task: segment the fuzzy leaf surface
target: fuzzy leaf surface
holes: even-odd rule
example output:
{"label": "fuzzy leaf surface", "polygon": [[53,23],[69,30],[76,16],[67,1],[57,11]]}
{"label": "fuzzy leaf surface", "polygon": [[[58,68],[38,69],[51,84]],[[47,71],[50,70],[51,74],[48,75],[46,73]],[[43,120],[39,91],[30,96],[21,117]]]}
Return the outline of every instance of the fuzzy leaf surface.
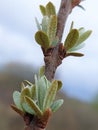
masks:
{"label": "fuzzy leaf surface", "polygon": [[46,6],[46,15],[51,16],[52,15],[56,15],[55,6],[51,3],[53,2],[49,2]]}
{"label": "fuzzy leaf surface", "polygon": [[30,109],[33,109],[37,116],[42,116],[42,112],[35,102],[30,98],[26,96],[25,98],[25,102],[32,108]]}
{"label": "fuzzy leaf surface", "polygon": [[46,14],[46,8],[42,5],[40,5],[40,10],[43,16],[47,15]]}
{"label": "fuzzy leaf surface", "polygon": [[79,33],[77,29],[72,29],[67,36],[67,37],[64,43],[64,47],[65,47],[67,51],[73,47],[76,43],[79,37]]}
{"label": "fuzzy leaf surface", "polygon": [[78,38],[77,44],[81,44],[83,42],[91,35],[92,31],[90,30],[87,31],[80,35],[79,40]]}
{"label": "fuzzy leaf surface", "polygon": [[57,16],[56,15],[52,15],[50,18],[47,31],[47,34],[49,38],[51,45],[52,43],[55,38],[57,29]]}
{"label": "fuzzy leaf surface", "polygon": [[18,109],[19,108],[21,111],[22,109],[22,107],[20,101],[20,94],[21,96],[20,92],[16,91],[13,93],[13,98],[14,102]]}
{"label": "fuzzy leaf surface", "polygon": [[55,112],[60,108],[64,101],[63,99],[60,99],[56,101],[51,105],[51,108],[52,112]]}
{"label": "fuzzy leaf surface", "polygon": [[51,85],[47,91],[44,101],[44,110],[45,110],[50,107],[50,106],[53,102],[53,101],[55,98],[57,90],[58,84],[59,83],[55,80],[54,80]]}
{"label": "fuzzy leaf surface", "polygon": [[36,42],[44,48],[46,49],[49,48],[50,44],[49,38],[48,38],[47,34],[42,31],[38,31],[35,35],[35,38]]}

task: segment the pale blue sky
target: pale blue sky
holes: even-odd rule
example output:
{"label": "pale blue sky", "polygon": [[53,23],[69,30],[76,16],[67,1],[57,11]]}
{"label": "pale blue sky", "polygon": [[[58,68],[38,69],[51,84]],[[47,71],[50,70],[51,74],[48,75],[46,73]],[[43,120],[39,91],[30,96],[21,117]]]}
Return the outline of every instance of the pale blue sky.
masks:
{"label": "pale blue sky", "polygon": [[[37,30],[34,18],[37,17],[41,22],[41,14],[39,10],[39,4],[44,4],[44,5],[50,0],[35,0],[37,1],[31,0],[0,0],[0,65],[1,65],[12,62],[21,62],[27,64],[33,64],[39,66],[43,64],[43,56],[40,47],[35,43],[34,38],[34,34]],[[60,77],[62,81],[63,79],[64,86],[64,90],[66,90],[67,94],[77,97],[84,100],[84,99],[87,100],[93,97],[93,94],[98,91],[98,57],[98,35],[97,37],[98,21],[97,13],[98,11],[98,6],[95,2],[95,0],[87,0],[81,3],[81,5],[83,5],[86,10],[87,11],[84,11],[77,7],[73,10],[69,17],[67,22],[66,25],[64,36],[62,41],[64,41],[64,39],[72,21],[74,21],[75,25],[74,26],[78,28],[81,27],[85,27],[86,30],[91,29],[93,32],[90,38],[86,41],[86,45],[80,52],[84,53],[85,55],[84,57],[80,58],[71,57],[67,58],[63,61],[63,64],[59,67],[57,71],[60,71]],[[60,0],[51,0],[56,6],[57,11],[58,11]]]}

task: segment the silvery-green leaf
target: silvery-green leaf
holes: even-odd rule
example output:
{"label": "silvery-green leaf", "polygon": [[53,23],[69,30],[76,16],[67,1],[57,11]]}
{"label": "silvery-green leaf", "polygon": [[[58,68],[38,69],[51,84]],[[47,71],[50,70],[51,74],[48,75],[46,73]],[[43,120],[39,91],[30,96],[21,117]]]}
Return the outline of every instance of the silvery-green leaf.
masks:
{"label": "silvery-green leaf", "polygon": [[26,96],[31,97],[31,93],[29,88],[27,87],[26,87],[22,90],[20,98],[22,100],[20,100],[22,104],[24,101],[24,97]]}
{"label": "silvery-green leaf", "polygon": [[92,32],[93,31],[89,30],[83,33],[83,34],[79,36],[79,38],[77,42],[78,45],[85,41],[91,34]]}
{"label": "silvery-green leaf", "polygon": [[85,45],[85,43],[82,43],[78,45],[73,47],[74,48],[69,49],[68,53],[69,52],[72,52],[83,48]]}
{"label": "silvery-green leaf", "polygon": [[59,40],[60,39],[56,36],[53,40],[52,42],[52,46],[56,46]]}
{"label": "silvery-green leaf", "polygon": [[22,106],[25,112],[29,113],[33,115],[35,115],[35,114],[34,110],[26,103],[24,102],[23,101]]}
{"label": "silvery-green leaf", "polygon": [[16,112],[23,117],[24,116],[24,112],[14,105],[11,105],[11,108]]}
{"label": "silvery-green leaf", "polygon": [[74,24],[73,20],[70,27],[70,31],[69,32],[73,29]]}
{"label": "silvery-green leaf", "polygon": [[55,80],[54,80],[51,85],[47,91],[44,101],[44,105],[43,103],[44,108],[43,106],[44,110],[45,110],[50,107],[50,106],[53,102],[54,99],[56,95],[58,84],[59,83]]}
{"label": "silvery-green leaf", "polygon": [[84,54],[76,52],[70,52],[72,53],[68,53],[67,56],[71,56],[80,57],[84,56]]}
{"label": "silvery-green leaf", "polygon": [[50,42],[48,37],[47,34],[41,31],[38,31],[35,35],[35,39],[37,43],[43,47],[43,48],[48,49],[50,45]]}
{"label": "silvery-green leaf", "polygon": [[47,35],[47,29],[49,21],[49,17],[48,16],[44,16],[42,20],[42,31],[46,33]]}
{"label": "silvery-green leaf", "polygon": [[37,116],[42,116],[42,112],[35,102],[30,98],[26,96],[25,98],[25,102],[29,105],[29,108],[30,106],[33,111],[34,109],[34,113],[35,112]]}
{"label": "silvery-green leaf", "polygon": [[79,37],[80,36],[85,32],[85,28],[83,27],[82,27],[78,29],[79,33]]}
{"label": "silvery-green leaf", "polygon": [[41,30],[41,27],[39,22],[35,16],[35,20],[38,30]]}
{"label": "silvery-green leaf", "polygon": [[44,74],[45,70],[45,66],[42,66],[39,71],[39,77],[42,77]]}
{"label": "silvery-green leaf", "polygon": [[35,94],[36,96],[35,95],[37,102],[38,100],[38,80],[36,74],[34,78],[35,80]]}
{"label": "silvery-green leaf", "polygon": [[51,17],[50,15],[50,18],[47,30],[47,34],[49,38],[51,45],[54,39],[55,39],[57,28],[57,16],[56,15],[52,15]]}
{"label": "silvery-green leaf", "polygon": [[46,15],[51,16],[52,15],[56,15],[55,7],[52,2],[49,2],[46,6]]}
{"label": "silvery-green leaf", "polygon": [[64,47],[65,47],[67,51],[73,47],[76,43],[79,37],[79,33],[77,29],[72,29],[67,36],[67,37],[64,43]]}
{"label": "silvery-green leaf", "polygon": [[45,96],[45,94],[47,91],[47,87],[46,80],[45,76],[41,76],[43,77],[39,78],[37,83],[38,87],[38,105],[41,110],[43,110],[43,104]]}
{"label": "silvery-green leaf", "polygon": [[31,94],[31,98],[33,99],[36,99],[36,89],[35,85],[32,85],[31,88],[31,92],[30,90]]}
{"label": "silvery-green leaf", "polygon": [[63,99],[60,99],[56,101],[51,105],[51,108],[52,112],[55,112],[60,108],[64,101]]}
{"label": "silvery-green leaf", "polygon": [[17,91],[16,90],[13,94],[13,98],[14,102],[18,109],[19,108],[21,111],[22,109],[22,107],[20,101],[20,97],[21,93]]}
{"label": "silvery-green leaf", "polygon": [[46,14],[46,10],[44,6],[42,5],[40,5],[40,9],[43,16],[47,15]]}

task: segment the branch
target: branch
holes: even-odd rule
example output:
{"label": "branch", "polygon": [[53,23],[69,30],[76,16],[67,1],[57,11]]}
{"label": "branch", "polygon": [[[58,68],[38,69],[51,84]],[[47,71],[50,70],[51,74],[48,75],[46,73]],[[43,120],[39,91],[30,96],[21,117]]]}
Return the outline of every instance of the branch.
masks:
{"label": "branch", "polygon": [[57,35],[59,39],[58,45],[56,47],[49,49],[45,54],[43,50],[44,55],[45,67],[45,76],[46,76],[48,80],[52,81],[54,77],[55,73],[55,72],[57,68],[62,62],[63,58],[65,57],[66,51],[61,43],[63,33],[66,21],[67,21],[68,16],[71,12],[74,7],[78,5],[79,5],[79,3],[83,0],[61,0],[61,3],[60,8],[58,13],[58,17],[57,30]]}
{"label": "branch", "polygon": [[[57,68],[62,62],[62,61],[66,54],[66,51],[61,42],[64,29],[65,25],[67,19],[69,14],[70,14],[72,10],[75,6],[80,5],[78,4],[82,1],[80,0],[61,0],[61,3],[60,8],[58,14],[58,18],[57,31],[57,35],[59,39],[59,41],[57,45],[57,46],[49,48],[47,51],[42,48],[44,56],[45,66],[45,75],[49,81],[52,81],[54,78],[55,73]],[[45,120],[36,118],[36,116],[33,118],[32,119],[29,115],[24,119],[26,119],[25,122],[26,126],[24,130],[45,130],[48,120],[50,116],[50,112],[49,110],[47,114],[46,112]]]}

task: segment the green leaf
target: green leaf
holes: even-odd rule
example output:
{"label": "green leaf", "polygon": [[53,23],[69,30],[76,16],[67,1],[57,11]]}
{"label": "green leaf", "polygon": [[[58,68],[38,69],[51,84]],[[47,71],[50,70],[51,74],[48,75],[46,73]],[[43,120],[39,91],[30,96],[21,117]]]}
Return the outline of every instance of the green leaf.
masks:
{"label": "green leaf", "polygon": [[67,51],[73,47],[76,43],[79,37],[79,33],[77,29],[72,29],[69,33],[64,43],[64,47],[65,47]]}
{"label": "green leaf", "polygon": [[47,85],[45,76],[42,76],[42,77],[38,79],[37,83],[38,89],[38,105],[41,110],[43,110],[43,104],[45,96],[45,94],[47,91]]}
{"label": "green leaf", "polygon": [[85,45],[85,43],[82,43],[80,44],[76,46],[75,46],[68,51],[69,52],[73,52],[77,50],[82,49]]}
{"label": "green leaf", "polygon": [[20,97],[21,93],[17,91],[16,90],[13,94],[13,98],[14,102],[18,109],[19,108],[21,110],[23,110],[20,102]]}
{"label": "green leaf", "polygon": [[92,31],[90,30],[87,31],[80,35],[78,40],[77,43],[77,44],[81,44],[83,42],[91,35]]}
{"label": "green leaf", "polygon": [[36,99],[36,89],[35,85],[32,85],[31,88],[31,92],[30,90],[31,94],[31,98],[33,99]]}
{"label": "green leaf", "polygon": [[44,110],[48,109],[53,102],[54,99],[56,95],[58,84],[59,83],[55,80],[54,80],[51,85],[47,91],[47,92],[45,97],[43,107],[44,105],[43,109],[44,107]]}
{"label": "green leaf", "polygon": [[58,84],[58,86],[57,90],[60,90],[62,86],[62,82],[59,80],[57,80]]}
{"label": "green leaf", "polygon": [[52,46],[56,46],[59,40],[60,39],[56,36],[52,41],[52,45],[51,43]]}
{"label": "green leaf", "polygon": [[22,103],[22,106],[25,112],[29,113],[33,115],[35,115],[35,113],[33,109],[26,103],[24,103],[26,102]]}
{"label": "green leaf", "polygon": [[41,26],[40,26],[39,22],[35,16],[35,20],[38,30],[41,30]]}
{"label": "green leaf", "polygon": [[35,39],[37,43],[43,47],[43,48],[48,49],[50,45],[50,42],[48,37],[47,34],[43,33],[45,32],[39,31],[35,34]]}
{"label": "green leaf", "polygon": [[42,66],[39,71],[39,77],[42,77],[44,74],[45,70],[45,66]]}
{"label": "green leaf", "polygon": [[67,56],[71,56],[80,57],[84,56],[84,54],[75,52],[70,52],[72,53],[68,53]]}
{"label": "green leaf", "polygon": [[55,7],[52,2],[49,2],[46,6],[46,16],[47,14],[50,18],[51,15],[56,15]]}
{"label": "green leaf", "polygon": [[29,88],[27,87],[26,87],[22,90],[20,98],[21,105],[24,101],[24,97],[26,96],[31,97],[31,93]]}
{"label": "green leaf", "polygon": [[46,10],[44,6],[42,5],[40,5],[40,9],[43,16],[47,15],[46,14]]}
{"label": "green leaf", "polygon": [[38,117],[42,116],[42,112],[35,102],[30,98],[26,96],[25,95],[25,100],[27,104],[32,108],[30,109],[33,109],[37,116],[40,116]]}
{"label": "green leaf", "polygon": [[36,74],[34,78],[35,80],[35,95],[37,96],[35,96],[38,103],[38,80]]}
{"label": "green leaf", "polygon": [[57,16],[56,15],[52,15],[50,18],[47,30],[47,34],[49,38],[51,45],[56,36],[57,26]]}
{"label": "green leaf", "polygon": [[44,16],[42,20],[42,31],[46,33],[47,35],[47,29],[49,21],[49,17],[48,16]]}
{"label": "green leaf", "polygon": [[74,22],[72,21],[70,28],[70,29],[69,33],[73,28]]}
{"label": "green leaf", "polygon": [[60,99],[56,101],[51,105],[51,108],[52,112],[55,112],[60,108],[64,101],[63,99]]}

